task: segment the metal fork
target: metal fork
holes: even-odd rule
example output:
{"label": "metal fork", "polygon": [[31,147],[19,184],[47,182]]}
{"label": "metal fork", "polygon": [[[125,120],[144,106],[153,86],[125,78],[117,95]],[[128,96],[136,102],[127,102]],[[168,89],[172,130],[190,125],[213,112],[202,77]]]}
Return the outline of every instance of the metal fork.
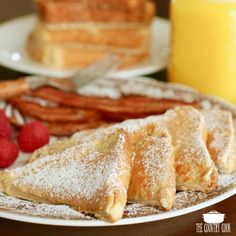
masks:
{"label": "metal fork", "polygon": [[4,81],[0,82],[0,99],[6,99],[10,97],[18,95],[31,89],[35,89],[47,85],[58,88],[65,91],[71,91],[75,92],[80,88],[89,84],[96,80],[100,79],[105,78],[107,74],[116,69],[120,64],[120,59],[116,56],[112,54],[108,54],[103,57],[94,63],[87,67],[78,71],[71,77],[63,79],[51,78],[39,76],[28,76],[21,79],[10,81]]}

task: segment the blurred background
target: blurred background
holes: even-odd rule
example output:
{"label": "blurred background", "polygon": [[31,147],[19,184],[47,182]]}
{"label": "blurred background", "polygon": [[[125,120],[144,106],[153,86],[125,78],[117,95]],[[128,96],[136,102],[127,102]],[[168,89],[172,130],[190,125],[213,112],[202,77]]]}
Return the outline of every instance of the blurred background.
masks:
{"label": "blurred background", "polygon": [[[2,23],[7,20],[34,12],[33,0],[6,0],[8,1],[1,0],[0,3],[0,23]],[[154,0],[157,4],[157,14],[158,16],[168,18],[169,10],[169,6],[170,0]],[[14,79],[19,77],[25,75],[25,74],[8,69],[1,66],[0,67],[0,80],[9,79]],[[165,81],[166,79],[166,71],[164,70],[157,73],[149,75],[150,77],[155,78],[159,80]]]}
{"label": "blurred background", "polygon": [[[33,3],[32,5],[33,0],[1,0],[0,3],[0,22],[2,22],[8,19],[18,16],[26,14],[34,12],[33,11]],[[170,0],[156,0],[156,1],[158,8],[158,15],[164,17],[168,17],[168,7]]]}

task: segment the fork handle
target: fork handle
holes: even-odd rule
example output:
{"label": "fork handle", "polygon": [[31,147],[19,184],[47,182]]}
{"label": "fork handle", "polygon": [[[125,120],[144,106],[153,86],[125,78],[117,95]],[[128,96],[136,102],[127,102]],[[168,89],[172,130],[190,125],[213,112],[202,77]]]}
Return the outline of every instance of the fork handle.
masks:
{"label": "fork handle", "polygon": [[29,91],[30,87],[29,83],[27,80],[23,79],[17,79],[19,80],[5,81],[1,81],[0,84],[0,99],[3,100],[9,99],[11,97],[19,95],[25,92]]}

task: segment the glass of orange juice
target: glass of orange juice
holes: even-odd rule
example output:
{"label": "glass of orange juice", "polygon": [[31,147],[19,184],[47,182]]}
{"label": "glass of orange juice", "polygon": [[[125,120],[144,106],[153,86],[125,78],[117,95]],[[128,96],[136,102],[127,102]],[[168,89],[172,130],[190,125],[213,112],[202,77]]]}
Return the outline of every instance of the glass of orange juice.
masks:
{"label": "glass of orange juice", "polygon": [[172,0],[171,5],[171,20],[172,26],[170,59],[168,69],[169,80],[173,82],[180,82],[192,86],[205,93],[220,96],[231,101],[236,103],[236,0]]}

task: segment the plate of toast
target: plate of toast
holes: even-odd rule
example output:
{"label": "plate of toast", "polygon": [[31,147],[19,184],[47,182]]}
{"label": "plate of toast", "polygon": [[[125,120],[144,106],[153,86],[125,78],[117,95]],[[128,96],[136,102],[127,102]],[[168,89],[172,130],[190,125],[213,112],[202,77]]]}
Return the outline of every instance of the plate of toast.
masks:
{"label": "plate of toast", "polygon": [[11,69],[26,73],[54,77],[71,77],[76,71],[93,63],[103,55],[109,53],[118,55],[123,63],[117,71],[111,72],[109,76],[116,77],[131,77],[154,73],[163,69],[167,66],[169,34],[169,22],[162,18],[154,17],[151,23],[127,23],[124,27],[123,23],[111,23],[108,27],[106,23],[100,23],[96,26],[92,23],[88,22],[81,24],[73,23],[68,26],[68,23],[62,23],[58,24],[52,23],[44,23],[39,21],[37,15],[28,15],[3,23],[0,27],[0,64]]}
{"label": "plate of toast", "polygon": [[[158,82],[147,78],[133,78],[131,79],[106,79],[97,81],[83,88],[77,94],[63,91],[50,87],[41,87],[5,101],[7,107],[17,111],[23,121],[31,119],[40,120],[48,127],[53,138],[51,143],[39,149],[30,155],[22,154],[13,166],[0,172],[0,217],[34,223],[70,226],[108,226],[132,224],[161,220],[186,214],[212,205],[236,194],[236,140],[235,136],[236,126],[236,107],[220,99],[202,94],[195,90],[179,84]],[[12,111],[11,121],[19,128],[22,124]],[[68,109],[73,115],[68,116]]]}

